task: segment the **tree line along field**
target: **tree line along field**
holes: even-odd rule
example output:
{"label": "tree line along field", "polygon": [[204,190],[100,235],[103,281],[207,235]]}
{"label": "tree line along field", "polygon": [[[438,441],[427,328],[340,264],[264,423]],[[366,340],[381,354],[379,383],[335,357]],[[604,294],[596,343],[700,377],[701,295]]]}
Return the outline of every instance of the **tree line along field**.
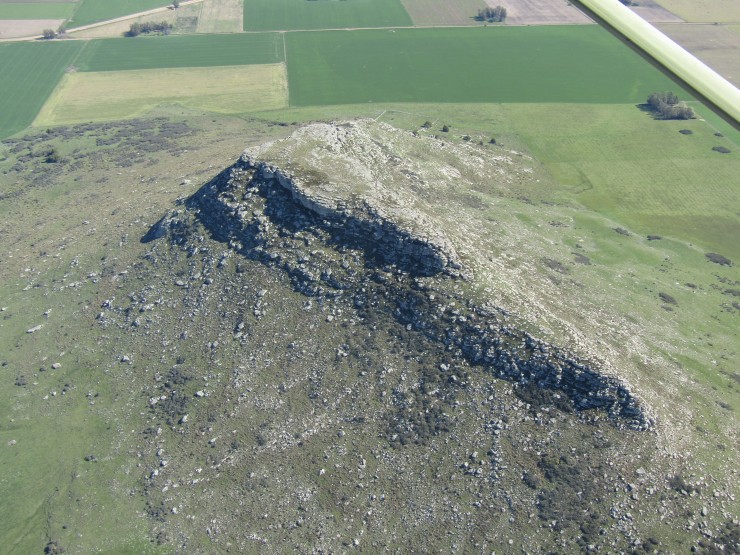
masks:
{"label": "tree line along field", "polygon": [[299,106],[373,102],[510,102],[641,103],[652,91],[676,88],[672,82],[599,26],[572,26],[448,28],[424,29],[366,30],[347,32],[299,32],[286,34],[291,104]]}
{"label": "tree line along field", "polygon": [[412,26],[412,21],[399,0],[356,0],[348,1],[326,0],[244,0],[243,27],[245,31],[287,30],[306,29],[329,29],[398,26]]}

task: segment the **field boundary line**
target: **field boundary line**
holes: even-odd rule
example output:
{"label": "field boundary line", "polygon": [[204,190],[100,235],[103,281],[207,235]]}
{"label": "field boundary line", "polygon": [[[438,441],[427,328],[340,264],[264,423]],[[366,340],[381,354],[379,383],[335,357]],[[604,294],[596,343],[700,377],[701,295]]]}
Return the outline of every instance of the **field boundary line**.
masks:
{"label": "field boundary line", "polygon": [[290,90],[290,84],[288,66],[287,46],[285,38],[286,32],[281,32],[280,34],[283,46],[283,62],[285,74],[285,81],[287,90],[286,94],[287,105],[289,109],[291,107]]}

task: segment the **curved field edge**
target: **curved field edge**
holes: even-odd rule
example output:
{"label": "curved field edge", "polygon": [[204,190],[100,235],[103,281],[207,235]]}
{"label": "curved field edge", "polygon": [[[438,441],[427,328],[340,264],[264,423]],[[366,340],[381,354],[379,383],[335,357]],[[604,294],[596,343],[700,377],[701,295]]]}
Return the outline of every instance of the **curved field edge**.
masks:
{"label": "curved field edge", "polygon": [[0,44],[0,73],[3,77],[0,81],[0,138],[4,138],[22,130],[30,124],[64,73],[66,67],[70,66],[85,44],[77,41],[69,41],[60,43],[24,43]]}
{"label": "curved field edge", "polygon": [[733,119],[736,125],[740,125],[740,91],[720,75],[647,22],[616,0],[578,0],[587,8],[661,64],[670,72],[687,84]]}

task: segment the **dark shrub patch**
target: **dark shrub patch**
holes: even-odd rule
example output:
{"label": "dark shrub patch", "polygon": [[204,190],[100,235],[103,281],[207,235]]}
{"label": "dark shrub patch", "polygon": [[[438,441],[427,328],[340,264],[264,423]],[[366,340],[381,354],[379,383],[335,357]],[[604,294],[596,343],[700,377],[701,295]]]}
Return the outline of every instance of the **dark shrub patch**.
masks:
{"label": "dark shrub patch", "polygon": [[723,146],[716,146],[712,148],[712,150],[721,153],[726,154],[731,152],[730,149],[727,148]]}
{"label": "dark shrub patch", "polygon": [[673,305],[678,305],[678,304],[674,297],[666,293],[660,292],[659,295],[660,299],[665,303]]}
{"label": "dark shrub patch", "polygon": [[629,236],[631,235],[629,231],[623,228],[619,227],[615,228],[614,227],[614,231],[619,234],[625,236]]}
{"label": "dark shrub patch", "polygon": [[564,274],[570,273],[569,271],[563,264],[556,260],[548,258],[543,258],[542,260],[545,265],[550,269],[559,273]]}
{"label": "dark shrub patch", "polygon": [[661,240],[662,238],[661,236],[655,235],[648,235],[647,238],[650,241]]}
{"label": "dark shrub patch", "polygon": [[732,266],[732,261],[729,259],[719,254],[715,253],[706,253],[705,256],[712,262],[721,265],[728,266]]}
{"label": "dark shrub patch", "polygon": [[689,135],[693,134],[693,131],[689,129],[682,129],[678,132],[684,135]]}

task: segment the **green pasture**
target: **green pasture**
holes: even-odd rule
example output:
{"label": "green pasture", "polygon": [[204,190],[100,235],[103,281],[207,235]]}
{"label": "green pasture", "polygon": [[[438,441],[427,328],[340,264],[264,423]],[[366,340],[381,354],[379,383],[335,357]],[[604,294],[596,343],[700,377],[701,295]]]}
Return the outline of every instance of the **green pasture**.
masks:
{"label": "green pasture", "polygon": [[0,44],[0,73],[3,77],[0,81],[0,137],[7,137],[25,128],[30,124],[65,71],[85,44],[77,40],[51,43],[16,43]]}
{"label": "green pasture", "polygon": [[[714,127],[699,119],[684,121],[660,121],[631,105],[560,105],[512,104],[505,109],[512,127],[539,160],[543,162],[563,189],[563,194],[576,200],[590,209],[621,222],[635,232],[678,238],[735,260],[740,259],[740,223],[736,214],[740,203],[740,151],[729,138],[715,136]],[[726,155],[714,151],[713,146],[723,146],[733,151]],[[692,134],[680,134],[681,129],[690,130]]]}
{"label": "green pasture", "polygon": [[71,28],[116,18],[140,12],[172,5],[165,0],[81,0],[78,7],[68,25]]}
{"label": "green pasture", "polygon": [[412,21],[399,0],[244,0],[244,12],[243,25],[245,31],[325,29],[408,26],[412,26]]}
{"label": "green pasture", "polygon": [[298,106],[374,102],[493,102],[641,103],[651,91],[676,89],[674,84],[606,31],[596,26],[543,26],[539,27],[500,27],[380,30],[288,33],[286,37],[291,103]]}
{"label": "green pasture", "polygon": [[72,3],[51,2],[19,3],[0,3],[0,19],[34,20],[41,19],[66,19],[70,17],[74,11],[76,4]]}
{"label": "green pasture", "polygon": [[165,36],[91,40],[76,64],[82,71],[107,71],[164,68],[204,67],[214,66],[245,65],[282,62],[284,50],[281,35],[272,33],[262,34],[242,34]]}

